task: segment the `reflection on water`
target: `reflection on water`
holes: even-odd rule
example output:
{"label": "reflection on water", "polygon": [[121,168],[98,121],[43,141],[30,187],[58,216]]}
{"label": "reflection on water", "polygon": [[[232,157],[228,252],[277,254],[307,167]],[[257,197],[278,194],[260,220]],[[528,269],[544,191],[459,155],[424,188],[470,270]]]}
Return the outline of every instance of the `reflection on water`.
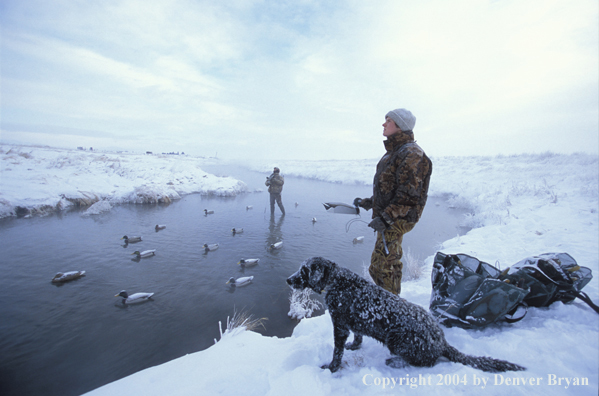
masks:
{"label": "reflection on water", "polygon": [[[316,255],[324,256],[359,273],[369,260],[375,237],[363,221],[354,222],[346,234],[346,226],[355,216],[331,214],[323,209],[322,201],[352,201],[355,196],[369,196],[370,187],[341,185],[287,177],[282,197],[287,210],[287,216],[270,216],[268,192],[259,192],[224,198],[192,195],[170,205],[124,205],[98,216],[84,217],[77,211],[27,219],[7,219],[0,221],[0,267],[4,275],[0,292],[0,395],[42,394],[53,395],[77,395],[135,372],[208,347],[219,337],[218,322],[223,322],[237,310],[246,309],[257,318],[267,317],[265,335],[283,337],[291,334],[295,322],[287,318],[289,289],[284,280],[307,258]],[[404,247],[423,258],[434,253],[437,244],[456,235],[461,214],[448,211],[443,203],[432,201],[427,207],[420,224],[404,239]],[[264,175],[235,169],[211,170],[230,173],[249,184],[250,191],[263,188]],[[155,292],[153,300],[137,305],[123,305],[115,293]],[[86,276],[70,283],[53,285],[50,281],[57,271],[86,270]],[[245,275],[254,275],[253,284],[240,288],[230,287],[225,281]],[[236,264],[242,258],[260,258],[259,265],[245,269]],[[136,259],[131,252],[156,249],[154,257]],[[126,244],[121,239],[125,235],[142,235],[143,242]],[[207,252],[202,245],[219,243],[217,250]],[[269,245],[283,241],[282,249],[270,250]],[[353,244],[353,238],[364,235],[364,243]],[[233,227],[244,228],[244,233],[233,234]],[[155,231],[156,224],[166,225],[166,229]],[[214,214],[205,215],[204,209],[214,210]]]}

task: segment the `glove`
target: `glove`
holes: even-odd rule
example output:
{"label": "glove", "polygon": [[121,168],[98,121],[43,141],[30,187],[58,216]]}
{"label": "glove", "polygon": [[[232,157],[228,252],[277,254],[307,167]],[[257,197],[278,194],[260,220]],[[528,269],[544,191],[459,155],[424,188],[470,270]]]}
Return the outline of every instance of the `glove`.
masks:
{"label": "glove", "polygon": [[355,198],[353,202],[353,205],[357,207],[361,207],[360,206],[362,202],[362,199],[358,197],[359,198]]}
{"label": "glove", "polygon": [[368,225],[368,226],[381,233],[382,233],[387,229],[387,225],[381,217],[375,217]]}

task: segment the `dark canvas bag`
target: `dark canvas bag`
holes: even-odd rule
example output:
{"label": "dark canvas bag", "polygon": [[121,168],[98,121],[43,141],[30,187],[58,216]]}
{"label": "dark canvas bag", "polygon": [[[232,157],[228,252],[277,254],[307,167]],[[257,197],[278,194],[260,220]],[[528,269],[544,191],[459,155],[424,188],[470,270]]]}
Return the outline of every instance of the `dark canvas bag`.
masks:
{"label": "dark canvas bag", "polygon": [[497,321],[515,322],[522,319],[526,313],[527,306],[546,306],[555,301],[569,302],[578,296],[599,312],[586,295],[580,291],[592,278],[590,269],[578,266],[573,258],[565,253],[549,253],[524,259],[503,272],[491,265],[466,254],[447,255],[438,251],[435,258],[431,277],[433,289],[431,297],[430,308],[431,313],[438,318],[441,323],[447,326],[457,326],[465,328],[480,328]]}

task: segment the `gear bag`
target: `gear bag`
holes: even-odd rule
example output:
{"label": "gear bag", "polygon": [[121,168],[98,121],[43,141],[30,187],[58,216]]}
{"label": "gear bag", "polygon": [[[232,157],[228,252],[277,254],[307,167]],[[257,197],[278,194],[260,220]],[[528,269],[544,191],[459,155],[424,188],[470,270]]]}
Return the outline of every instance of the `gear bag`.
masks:
{"label": "gear bag", "polygon": [[577,297],[583,300],[599,314],[599,309],[581,290],[592,278],[591,269],[577,265],[576,261],[567,253],[548,253],[527,258],[517,263],[503,272],[491,265],[465,254],[447,255],[439,251],[435,257],[431,279],[433,288],[429,311],[448,327],[455,326],[466,328],[479,328],[494,322],[504,320],[511,323],[521,320],[526,314],[527,306],[543,307],[549,305],[555,301],[570,302]]}

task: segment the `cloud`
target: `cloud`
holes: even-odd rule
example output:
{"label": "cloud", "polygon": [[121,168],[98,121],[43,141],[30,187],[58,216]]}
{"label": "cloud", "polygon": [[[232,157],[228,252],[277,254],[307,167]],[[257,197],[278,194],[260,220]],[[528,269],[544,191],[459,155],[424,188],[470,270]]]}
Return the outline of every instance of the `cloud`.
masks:
{"label": "cloud", "polygon": [[[383,115],[392,108],[407,107],[417,115],[416,138],[430,155],[510,153],[548,151],[598,151],[598,7],[595,1],[537,0],[515,1],[453,0],[350,2],[236,0],[229,2],[178,0],[168,1],[44,2],[24,3],[11,0],[2,3],[2,123],[37,126],[46,125],[84,130],[105,131],[107,142],[115,143],[110,134],[120,137],[123,145],[129,145],[142,135],[147,145],[184,145],[201,155],[206,147],[222,156],[254,155],[295,158],[370,158],[380,156]],[[171,151],[169,147],[147,148],[154,151]],[[102,132],[93,136],[101,141]]]}

